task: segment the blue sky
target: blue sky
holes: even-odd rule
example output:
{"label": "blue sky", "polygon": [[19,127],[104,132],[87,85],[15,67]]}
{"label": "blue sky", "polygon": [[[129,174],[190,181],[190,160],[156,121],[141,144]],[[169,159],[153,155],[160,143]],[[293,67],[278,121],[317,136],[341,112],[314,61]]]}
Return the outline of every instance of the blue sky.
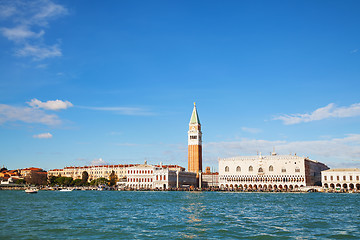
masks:
{"label": "blue sky", "polygon": [[217,167],[217,158],[244,155],[268,154],[275,148],[278,153],[306,156],[325,163],[332,167],[360,167],[360,62],[359,1],[104,1],[1,1],[0,9],[0,164],[12,169],[34,166],[48,169],[97,164],[142,163],[145,159],[150,163],[178,164],[187,167],[187,130],[194,102],[196,101],[203,132],[203,166]]}

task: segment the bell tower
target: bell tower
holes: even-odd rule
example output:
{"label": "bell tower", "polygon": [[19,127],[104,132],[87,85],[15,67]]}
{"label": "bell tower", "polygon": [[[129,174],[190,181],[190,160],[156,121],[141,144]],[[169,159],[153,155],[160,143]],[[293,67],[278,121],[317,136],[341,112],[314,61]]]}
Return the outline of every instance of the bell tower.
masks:
{"label": "bell tower", "polygon": [[202,137],[201,126],[196,107],[196,105],[194,102],[194,106],[189,125],[188,138],[188,171],[191,172],[195,172],[198,174],[203,171],[202,170]]}

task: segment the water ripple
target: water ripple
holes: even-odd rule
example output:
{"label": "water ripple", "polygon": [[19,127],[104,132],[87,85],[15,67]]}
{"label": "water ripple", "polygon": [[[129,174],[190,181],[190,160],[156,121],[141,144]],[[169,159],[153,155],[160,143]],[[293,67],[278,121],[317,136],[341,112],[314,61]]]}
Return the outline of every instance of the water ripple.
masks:
{"label": "water ripple", "polygon": [[359,206],[360,194],[328,194],[314,193],[308,194],[274,193],[182,192],[110,192],[80,191],[63,193],[41,191],[37,194],[28,195],[20,191],[0,191],[0,214],[0,239],[155,239],[296,239],[359,239],[360,233],[360,215]]}

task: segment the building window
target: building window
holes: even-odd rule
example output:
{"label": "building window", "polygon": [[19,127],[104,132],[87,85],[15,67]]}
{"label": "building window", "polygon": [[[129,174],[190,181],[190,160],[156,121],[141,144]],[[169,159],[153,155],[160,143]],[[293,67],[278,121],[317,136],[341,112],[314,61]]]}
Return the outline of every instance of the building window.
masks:
{"label": "building window", "polygon": [[343,180],[345,181],[346,180],[346,176],[343,176]]}
{"label": "building window", "polygon": [[295,172],[300,172],[300,168],[298,166],[295,170]]}
{"label": "building window", "polygon": [[225,168],[225,172],[229,172],[229,167],[227,165]]}
{"label": "building window", "polygon": [[281,172],[286,172],[286,168],[282,168]]}
{"label": "building window", "polygon": [[359,176],[356,176],[356,180],[359,181]]}
{"label": "building window", "polygon": [[241,167],[239,166],[237,166],[236,170],[237,172],[241,172]]}
{"label": "building window", "polygon": [[263,172],[263,169],[260,167],[258,170],[258,172]]}
{"label": "building window", "polygon": [[330,176],[330,180],[333,180],[333,176]]}
{"label": "building window", "polygon": [[338,182],[340,178],[339,177],[338,175],[337,178]]}
{"label": "building window", "polygon": [[190,139],[197,139],[197,136],[190,136]]}
{"label": "building window", "polygon": [[269,171],[274,171],[273,166],[271,164],[269,167]]}
{"label": "building window", "polygon": [[166,174],[164,177],[164,182],[166,179]]}
{"label": "building window", "polygon": [[324,176],[324,180],[326,181],[327,180],[327,176]]}
{"label": "building window", "polygon": [[249,166],[249,172],[252,172],[253,171],[253,167],[251,166]]}
{"label": "building window", "polygon": [[350,181],[354,180],[353,179],[351,175],[349,178],[350,178]]}

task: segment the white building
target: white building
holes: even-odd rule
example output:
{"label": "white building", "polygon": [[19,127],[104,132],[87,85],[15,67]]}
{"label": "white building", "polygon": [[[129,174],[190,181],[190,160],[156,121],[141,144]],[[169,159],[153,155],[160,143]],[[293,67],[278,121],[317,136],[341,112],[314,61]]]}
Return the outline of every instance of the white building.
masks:
{"label": "white building", "polygon": [[269,156],[262,156],[261,154],[256,156],[244,156],[229,158],[225,158],[219,159],[219,187],[222,189],[232,189],[237,188],[242,189],[281,190],[295,190],[304,186],[311,186],[316,185],[321,186],[321,171],[329,169],[325,164],[303,157],[301,157],[294,155],[279,155],[273,153]]}
{"label": "white building", "polygon": [[160,189],[179,188],[196,185],[196,173],[185,172],[183,167],[175,165],[148,165],[145,161],[145,164],[135,166],[127,168],[127,177],[126,188],[131,189]]}
{"label": "white building", "polygon": [[342,191],[360,191],[360,169],[356,168],[341,168],[337,169],[332,169],[326,170],[321,172],[322,176],[322,184],[323,188],[330,190]]}
{"label": "white building", "polygon": [[54,176],[71,177],[74,179],[80,179],[82,178],[82,174],[85,170],[87,172],[89,177],[89,181],[100,178],[109,178],[110,174],[114,171],[118,178],[125,178],[126,176],[126,169],[129,167],[136,166],[132,164],[127,164],[125,165],[105,165],[93,166],[71,167],[66,167],[63,169],[57,169],[49,170],[48,172],[48,176]]}

